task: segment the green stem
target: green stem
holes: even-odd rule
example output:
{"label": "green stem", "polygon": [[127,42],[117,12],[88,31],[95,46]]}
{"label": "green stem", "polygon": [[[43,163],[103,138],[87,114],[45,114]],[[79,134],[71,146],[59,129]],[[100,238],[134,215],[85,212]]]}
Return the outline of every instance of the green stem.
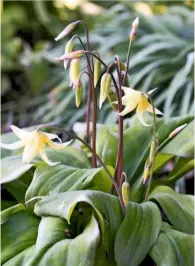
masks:
{"label": "green stem", "polygon": [[123,81],[122,85],[123,84],[124,84],[127,77],[128,72],[129,68],[130,55],[131,45],[132,41],[130,40],[127,54],[127,58],[126,69]]}
{"label": "green stem", "polygon": [[[146,201],[149,195],[151,187],[152,180],[154,168],[154,164],[156,153],[155,151],[154,153],[151,164],[151,168],[150,173],[149,180],[145,196],[144,201]],[[151,102],[153,111],[153,131],[154,145],[154,149],[156,152],[157,148],[156,143],[157,145],[156,139],[157,141],[156,132],[156,123],[155,108],[152,100],[150,96],[148,95],[149,98]]]}

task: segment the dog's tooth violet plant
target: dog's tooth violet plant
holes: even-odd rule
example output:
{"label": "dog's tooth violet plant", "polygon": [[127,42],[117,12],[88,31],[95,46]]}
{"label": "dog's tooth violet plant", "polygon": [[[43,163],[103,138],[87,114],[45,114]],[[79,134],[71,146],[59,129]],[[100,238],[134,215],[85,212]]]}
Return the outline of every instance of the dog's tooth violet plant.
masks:
{"label": "dog's tooth violet plant", "polygon": [[[86,104],[86,122],[81,124],[77,132],[65,130],[66,126],[58,127],[52,124],[42,124],[30,131],[21,129],[12,125],[11,129],[20,140],[15,143],[11,133],[3,135],[0,145],[4,155],[4,149],[15,150],[24,147],[22,158],[20,151],[7,153],[3,156],[1,166],[3,187],[15,201],[4,209],[1,214],[2,232],[2,265],[9,266],[17,265],[26,266],[30,265],[43,266],[57,265],[62,266],[137,266],[141,265],[154,266],[193,266],[194,200],[193,196],[175,192],[179,179],[184,177],[194,167],[193,146],[193,116],[180,117],[164,120],[161,111],[156,108],[151,97],[152,92],[161,93],[154,88],[144,93],[131,86],[131,71],[129,67],[131,47],[136,40],[136,34],[139,29],[139,17],[132,22],[129,37],[129,46],[127,50],[126,63],[122,62],[117,54],[108,65],[90,42],[88,27],[82,20],[70,23],[54,40],[63,41],[63,37],[72,36],[66,44],[64,54],[56,58],[59,63],[63,62],[65,74],[70,76],[70,89],[74,90],[76,107]],[[117,124],[97,125],[98,115],[106,103],[110,103],[117,119]],[[74,33],[80,25],[84,27],[86,39],[84,40]],[[61,139],[64,135],[70,139],[62,144]],[[84,85],[83,75],[87,76],[87,89]],[[75,50],[75,41],[79,42],[80,48]],[[87,90],[87,100],[83,96],[83,90]],[[86,64],[86,70],[82,69],[84,60]],[[172,168],[165,172],[170,163]],[[137,114],[132,116],[134,110]],[[49,132],[55,130],[55,134]]]}

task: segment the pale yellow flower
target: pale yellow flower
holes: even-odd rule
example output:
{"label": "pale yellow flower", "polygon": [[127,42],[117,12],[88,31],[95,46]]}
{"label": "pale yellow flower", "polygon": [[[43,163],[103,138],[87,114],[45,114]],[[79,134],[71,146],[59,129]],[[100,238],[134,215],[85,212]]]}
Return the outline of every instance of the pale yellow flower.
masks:
{"label": "pale yellow flower", "polygon": [[[122,87],[123,90],[125,94],[122,98],[122,103],[125,107],[123,111],[118,114],[121,116],[123,116],[132,111],[135,109],[136,109],[136,114],[141,123],[146,126],[151,126],[144,122],[144,119],[143,114],[147,111],[153,113],[153,109],[151,104],[148,101],[148,95],[139,91],[137,91],[131,88],[126,87]],[[162,112],[155,108],[155,114],[163,115]],[[149,91],[148,94],[150,94],[156,89]],[[117,103],[119,102],[115,102],[113,103]]]}
{"label": "pale yellow flower", "polygon": [[7,149],[12,150],[18,149],[24,147],[23,155],[22,159],[23,163],[30,163],[36,156],[39,153],[43,161],[45,161],[48,165],[53,166],[59,163],[60,162],[51,162],[48,158],[46,154],[45,149],[46,144],[52,148],[55,149],[63,149],[68,145],[69,145],[71,141],[69,141],[65,143],[55,143],[51,140],[56,138],[61,142],[60,138],[55,134],[53,134],[42,132],[37,130],[31,131],[33,132],[28,132],[17,127],[13,125],[10,127],[12,130],[20,140],[14,143],[10,144],[8,144],[0,143],[0,147]]}

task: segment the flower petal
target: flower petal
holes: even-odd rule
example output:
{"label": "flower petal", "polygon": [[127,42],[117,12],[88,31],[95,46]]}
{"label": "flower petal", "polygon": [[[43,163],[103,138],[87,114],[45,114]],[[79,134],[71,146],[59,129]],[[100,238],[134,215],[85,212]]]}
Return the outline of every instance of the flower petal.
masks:
{"label": "flower petal", "polygon": [[141,111],[141,110],[137,108],[136,113],[137,116],[141,123],[145,126],[153,126],[145,123],[143,115],[145,111]]}
{"label": "flower petal", "polygon": [[5,148],[3,149],[13,150],[18,149],[24,146],[25,145],[25,141],[23,140],[22,140],[9,144],[0,143],[0,147]]}
{"label": "flower petal", "polygon": [[158,89],[156,88],[154,89],[153,89],[149,91],[148,92],[149,96],[150,95],[155,91]]}
{"label": "flower petal", "polygon": [[23,159],[22,157],[23,163],[30,163],[35,157],[40,150],[43,149],[43,148],[45,144],[42,140],[41,142],[40,133],[41,132],[35,132],[31,139],[29,139],[25,146],[23,153]]}
{"label": "flower petal", "polygon": [[10,126],[10,127],[14,133],[15,133],[18,138],[23,139],[29,136],[32,132],[28,132],[17,127],[13,125]]}
{"label": "flower petal", "polygon": [[[153,109],[151,104],[149,102],[148,105],[146,109],[148,110],[146,111],[153,113]],[[155,114],[162,115],[164,114],[159,110],[156,108],[155,109]]]}
{"label": "flower petal", "polygon": [[120,116],[124,116],[130,112],[131,112],[131,111],[128,106],[126,106],[123,111],[119,113]]}
{"label": "flower petal", "polygon": [[63,149],[67,146],[73,141],[71,139],[70,141],[63,143],[55,143],[52,141],[48,139],[47,138],[47,143],[51,148],[56,149]]}
{"label": "flower petal", "polygon": [[54,166],[60,163],[61,162],[54,162],[50,161],[46,154],[45,149],[42,149],[40,152],[41,157],[43,161],[47,164],[51,166]]}
{"label": "flower petal", "polygon": [[46,132],[42,132],[45,136],[51,140],[53,139],[57,139],[61,142],[62,142],[60,138],[57,136],[59,135],[47,133]]}
{"label": "flower petal", "polygon": [[123,90],[125,94],[135,94],[140,95],[140,92],[135,90],[131,88],[122,86],[122,90]]}

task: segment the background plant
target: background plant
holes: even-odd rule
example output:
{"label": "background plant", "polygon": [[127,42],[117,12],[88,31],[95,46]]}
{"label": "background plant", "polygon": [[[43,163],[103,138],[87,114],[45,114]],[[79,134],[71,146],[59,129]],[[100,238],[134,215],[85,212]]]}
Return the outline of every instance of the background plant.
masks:
{"label": "background plant", "polygon": [[[111,6],[96,17],[78,8],[74,11],[69,10],[65,13],[62,7],[56,8],[53,2],[36,1],[25,3],[4,2],[4,7],[2,37],[4,41],[2,45],[2,67],[3,72],[2,79],[2,121],[4,126],[11,121],[28,126],[30,121],[34,123],[53,121],[56,123],[65,122],[69,128],[78,120],[82,121],[82,117],[85,112],[85,105],[78,111],[70,103],[74,93],[67,87],[68,79],[61,65],[57,65],[51,54],[57,56],[64,52],[65,40],[58,44],[51,41],[68,21],[79,19],[85,15],[85,21],[90,23],[92,48],[99,50],[103,57],[109,62],[109,58],[117,53],[123,61],[125,58],[127,43],[125,37],[129,32],[128,18],[139,16],[142,22],[138,31],[138,39],[132,49],[131,71],[130,75],[131,85],[135,85],[144,91],[158,86],[155,96],[155,100],[167,117],[174,115],[193,113],[193,46],[193,5],[183,6],[175,6],[174,2],[149,3],[142,3],[142,5],[113,2],[109,4],[101,2],[102,6]],[[98,116],[99,122],[110,121],[116,121],[116,118],[107,105]],[[103,23],[108,23],[108,27],[99,27]],[[20,110],[16,107],[20,96]],[[29,22],[25,23],[27,13]],[[147,15],[143,15],[143,10],[147,11]],[[12,67],[6,66],[12,62]],[[66,110],[66,117],[62,114]]]}

